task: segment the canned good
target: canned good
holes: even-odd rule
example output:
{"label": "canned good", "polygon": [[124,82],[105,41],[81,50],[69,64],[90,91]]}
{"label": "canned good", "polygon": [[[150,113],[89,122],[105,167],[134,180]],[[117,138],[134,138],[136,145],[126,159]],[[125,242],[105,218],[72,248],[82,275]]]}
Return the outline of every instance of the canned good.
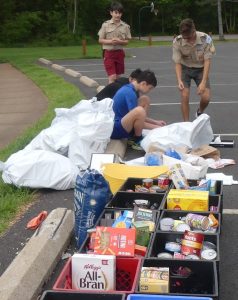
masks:
{"label": "canned good", "polygon": [[144,187],[148,189],[152,187],[153,185],[153,179],[149,178],[145,178],[147,179],[143,179],[142,182],[143,187]]}
{"label": "canned good", "polygon": [[217,256],[217,252],[213,249],[204,249],[206,250],[202,250],[201,253],[201,258],[205,260],[214,260]]}
{"label": "canned good", "polygon": [[207,216],[199,215],[200,214],[188,213],[185,219],[186,224],[187,224],[193,228],[205,230],[207,230],[210,224],[209,219]]}
{"label": "canned good", "polygon": [[175,242],[166,242],[165,246],[165,250],[172,252],[180,252],[181,248],[181,245]]}
{"label": "canned good", "polygon": [[158,178],[158,187],[163,190],[166,190],[168,188],[169,184],[169,176],[166,174],[161,174]]}
{"label": "canned good", "polygon": [[200,256],[198,256],[194,254],[190,254],[186,256],[186,259],[197,260],[201,259],[198,257]]}
{"label": "canned good", "polygon": [[174,231],[179,232],[184,232],[187,231],[185,230],[190,231],[190,226],[188,224],[184,223],[179,223],[175,228],[174,226]]}
{"label": "canned good", "polygon": [[204,241],[203,244],[203,249],[202,247],[203,250],[210,249],[214,249],[215,250],[216,249],[216,245],[213,243],[208,241]]}
{"label": "canned good", "polygon": [[181,253],[185,255],[194,254],[198,256],[200,256],[201,251],[203,243],[204,237],[204,235],[200,233],[197,233],[189,231],[185,231],[184,235],[182,240]]}
{"label": "canned good", "polygon": [[162,252],[156,255],[158,256],[156,257],[160,258],[169,259],[173,258],[172,254],[166,252]]}

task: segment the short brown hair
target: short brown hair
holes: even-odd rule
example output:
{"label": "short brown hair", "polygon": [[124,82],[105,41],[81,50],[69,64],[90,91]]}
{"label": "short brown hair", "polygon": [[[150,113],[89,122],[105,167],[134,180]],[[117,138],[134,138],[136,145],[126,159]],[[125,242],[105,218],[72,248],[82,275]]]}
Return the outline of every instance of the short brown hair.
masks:
{"label": "short brown hair", "polygon": [[189,18],[182,20],[179,26],[179,30],[180,34],[185,35],[189,35],[193,33],[196,29],[195,30],[195,25],[193,20]]}

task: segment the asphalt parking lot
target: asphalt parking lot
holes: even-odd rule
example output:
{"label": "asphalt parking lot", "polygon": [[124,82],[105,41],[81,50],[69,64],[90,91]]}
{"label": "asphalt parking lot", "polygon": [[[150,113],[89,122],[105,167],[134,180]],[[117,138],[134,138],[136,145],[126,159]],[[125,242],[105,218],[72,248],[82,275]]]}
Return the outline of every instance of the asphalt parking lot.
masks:
{"label": "asphalt parking lot", "polygon": [[[238,145],[238,124],[237,120],[238,102],[238,68],[237,43],[227,42],[216,44],[216,54],[213,58],[210,74],[210,78],[212,94],[211,102],[206,112],[210,117],[214,134],[219,135],[224,139],[230,139],[235,141],[235,146],[232,148],[220,148],[221,158],[231,158],[238,162],[237,143]],[[126,49],[126,75],[128,75],[136,68],[146,69],[148,68],[154,71],[157,77],[159,84],[150,94],[152,104],[150,114],[151,117],[165,120],[169,124],[182,121],[180,109],[180,96],[176,85],[176,81],[173,64],[171,60],[171,47],[167,46]],[[220,254],[221,258],[220,267],[220,287],[219,294],[221,299],[235,300],[238,296],[238,285],[237,281],[238,271],[236,265],[238,250],[238,242],[236,238],[236,229],[238,225],[238,206],[237,202],[238,186],[234,185],[231,186],[224,186],[224,195],[223,204],[224,212],[223,217],[222,232],[220,240]],[[67,61],[55,61],[53,62],[80,72],[83,75],[87,76],[95,80],[101,85],[107,85],[107,77],[104,69],[102,60],[92,59],[93,60]],[[62,75],[68,80],[79,87],[84,94],[86,99],[95,96],[96,91],[85,86],[79,83],[78,79],[73,79],[66,75]],[[190,121],[194,120],[194,115],[199,103],[199,99],[196,93],[195,85],[191,87],[190,107],[191,111],[190,116]],[[235,181],[238,179],[238,170],[236,165],[235,165],[216,170],[209,169],[209,172],[222,172],[227,175],[233,175]],[[132,154],[128,152],[125,158],[130,158]]]}
{"label": "asphalt parking lot", "polygon": [[[221,154],[221,158],[231,158],[238,162],[237,143],[238,145],[238,124],[237,120],[238,102],[238,70],[237,43],[228,42],[217,44],[216,48],[217,52],[213,59],[210,75],[210,79],[212,91],[212,100],[206,112],[210,115],[212,128],[215,134],[220,134],[223,138],[236,140],[234,148],[226,148],[220,149]],[[171,47],[167,46],[127,49],[126,68],[126,75],[128,75],[136,68],[146,69],[148,68],[154,71],[157,77],[159,84],[150,94],[152,105],[150,113],[151,117],[165,120],[169,124],[182,121],[180,109],[180,97],[176,85],[175,73],[171,59]],[[238,276],[238,270],[236,266],[238,247],[238,242],[236,236],[236,229],[238,226],[238,206],[237,201],[238,185],[224,186],[224,211],[221,236],[220,241],[220,299],[236,300],[238,296],[238,284],[236,279]],[[25,226],[28,220],[39,213],[39,211],[46,210],[49,212],[56,207],[66,207],[73,210],[73,191],[55,191],[43,190],[39,200],[32,207],[10,230],[1,242],[0,249],[1,254],[0,263],[0,274],[2,274],[16,254],[22,249],[30,236],[32,232],[22,230]],[[75,60],[53,61],[53,62],[80,72],[82,74],[94,79],[101,85],[107,85],[107,78],[101,59],[85,60]],[[63,73],[64,72],[55,71],[59,76],[63,76],[66,80],[77,86],[85,96],[86,100],[96,95],[96,90],[88,87],[80,83],[78,78],[74,78]],[[196,94],[195,86],[193,86],[190,100],[191,108],[191,122],[194,118],[194,115],[198,105],[198,98]],[[238,174],[237,165],[228,166],[215,172],[222,172],[228,175],[233,175],[235,180],[238,180]],[[52,288],[52,284],[57,276],[62,266],[62,261],[61,261],[51,279],[46,285],[46,289]],[[125,159],[128,159],[135,155],[141,154],[137,152],[131,153],[130,151],[126,153]],[[214,172],[210,168],[208,172]]]}

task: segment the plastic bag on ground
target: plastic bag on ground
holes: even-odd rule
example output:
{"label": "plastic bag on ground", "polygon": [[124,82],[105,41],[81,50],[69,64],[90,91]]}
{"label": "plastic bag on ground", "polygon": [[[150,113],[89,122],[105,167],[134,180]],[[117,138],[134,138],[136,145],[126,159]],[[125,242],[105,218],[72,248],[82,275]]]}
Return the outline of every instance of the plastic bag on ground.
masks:
{"label": "plastic bag on ground", "polygon": [[210,117],[206,114],[202,114],[196,119],[192,122],[184,122],[176,123],[165,126],[151,130],[145,137],[141,142],[141,145],[146,152],[155,151],[156,149],[161,150],[165,150],[169,148],[173,148],[177,146],[182,147],[186,146],[193,149],[205,144],[209,144],[213,138],[213,133],[210,122]]}
{"label": "plastic bag on ground", "polygon": [[41,188],[50,188],[58,190],[64,190],[74,188],[77,176],[79,172],[78,168],[66,157],[62,155],[56,153],[43,150],[33,150],[29,151],[25,150],[21,150],[10,156],[6,162],[2,164],[2,177],[4,182],[9,184],[13,184],[18,187]]}

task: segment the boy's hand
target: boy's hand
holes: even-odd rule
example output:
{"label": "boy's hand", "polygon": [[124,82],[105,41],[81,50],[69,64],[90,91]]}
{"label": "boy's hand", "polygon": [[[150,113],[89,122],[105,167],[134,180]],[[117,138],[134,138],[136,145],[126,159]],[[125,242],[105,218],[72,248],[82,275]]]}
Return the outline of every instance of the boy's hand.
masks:
{"label": "boy's hand", "polygon": [[157,122],[156,120],[157,125],[161,127],[162,127],[166,125],[167,125],[166,122],[162,120],[158,120]]}
{"label": "boy's hand", "polygon": [[113,45],[117,45],[121,43],[121,40],[118,38],[114,38],[111,40]]}

